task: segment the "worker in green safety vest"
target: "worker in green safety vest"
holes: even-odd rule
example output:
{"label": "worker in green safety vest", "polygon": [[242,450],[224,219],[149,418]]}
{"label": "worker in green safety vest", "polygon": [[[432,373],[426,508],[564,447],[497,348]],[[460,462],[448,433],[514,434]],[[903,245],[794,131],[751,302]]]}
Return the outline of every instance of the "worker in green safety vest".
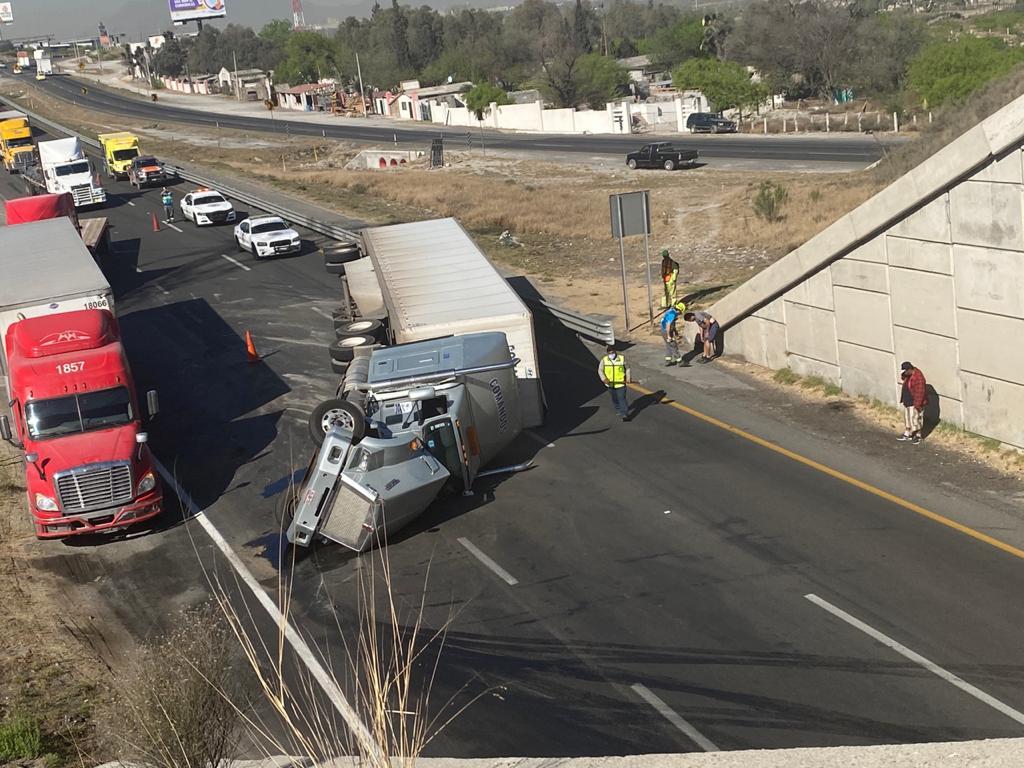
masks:
{"label": "worker in green safety vest", "polygon": [[662,249],[661,254],[662,259],[661,270],[661,276],[663,281],[664,293],[662,300],[661,307],[666,308],[670,307],[676,302],[676,287],[679,270],[679,264],[671,258],[667,249]]}
{"label": "worker in green safety vest", "polygon": [[598,368],[599,377],[610,393],[615,408],[622,421],[628,421],[628,406],[626,390],[626,385],[630,380],[630,372],[624,357],[610,344],[606,349],[607,354],[601,359]]}

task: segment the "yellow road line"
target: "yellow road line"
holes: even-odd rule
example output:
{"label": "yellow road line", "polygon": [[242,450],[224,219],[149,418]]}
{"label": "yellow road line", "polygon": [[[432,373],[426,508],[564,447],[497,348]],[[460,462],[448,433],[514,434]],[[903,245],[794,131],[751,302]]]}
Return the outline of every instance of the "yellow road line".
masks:
{"label": "yellow road line", "polygon": [[[931,520],[985,543],[1020,559],[1024,559],[1024,550],[902,498],[758,436],[670,399],[662,395],[659,401],[693,417],[708,423],[841,481],[851,485]],[[633,390],[645,395],[653,395],[655,392],[637,384],[627,385]]]}

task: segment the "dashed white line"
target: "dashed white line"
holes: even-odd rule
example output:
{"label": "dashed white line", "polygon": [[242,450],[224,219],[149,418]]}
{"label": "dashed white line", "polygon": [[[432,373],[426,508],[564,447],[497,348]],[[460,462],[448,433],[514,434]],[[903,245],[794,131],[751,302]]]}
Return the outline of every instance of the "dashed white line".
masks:
{"label": "dashed white line", "polygon": [[332,316],[325,311],[319,308],[314,306],[315,307],[311,307],[312,311],[313,311],[328,319],[333,319]]}
{"label": "dashed white line", "polygon": [[538,433],[532,430],[525,430],[524,434],[528,437],[546,448],[555,448],[555,443],[550,441]]}
{"label": "dashed white line", "polygon": [[336,681],[324,667],[309,646],[266,592],[203,511],[199,508],[162,463],[154,458],[154,465],[165,482],[174,489],[176,496],[211,539],[272,619],[275,627],[283,627],[285,636],[299,658],[319,684],[362,746],[370,751],[371,755],[379,756],[379,749],[362,721],[341,690]]}
{"label": "dashed white line", "polygon": [[164,224],[174,230],[180,233],[184,232],[183,231],[171,222],[166,222],[165,220]]}
{"label": "dashed white line", "polygon": [[136,266],[135,269],[136,273],[140,273],[139,274],[143,273],[143,271],[140,266]]}
{"label": "dashed white line", "polygon": [[158,283],[153,282],[155,283],[152,284],[165,295],[169,295],[169,291],[168,291],[162,286]]}
{"label": "dashed white line", "polygon": [[659,697],[642,684],[637,683],[630,687],[639,697],[643,699],[694,743],[706,752],[716,752],[720,749],[711,741],[698,731],[695,727],[673,710]]}
{"label": "dashed white line", "polygon": [[133,201],[127,200],[129,201],[126,201],[129,206],[135,207],[135,203]]}
{"label": "dashed white line", "polygon": [[461,537],[456,540],[484,565],[510,586],[514,586],[518,584],[518,580],[477,547],[465,537]]}
{"label": "dashed white line", "polygon": [[221,254],[221,257],[237,266],[246,271],[251,271],[250,267],[240,262],[234,258],[225,254]]}
{"label": "dashed white line", "polygon": [[1019,723],[1024,725],[1024,714],[988,694],[954,674],[896,641],[885,634],[814,594],[808,594],[804,597],[814,604],[927,670],[947,682]]}

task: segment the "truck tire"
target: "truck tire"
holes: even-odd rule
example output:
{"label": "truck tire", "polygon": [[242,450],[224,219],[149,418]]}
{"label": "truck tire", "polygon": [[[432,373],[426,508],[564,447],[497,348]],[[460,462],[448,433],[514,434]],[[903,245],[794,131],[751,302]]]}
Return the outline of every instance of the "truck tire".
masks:
{"label": "truck tire", "polygon": [[367,319],[346,320],[334,319],[334,327],[336,335],[339,339],[351,336],[371,336],[378,339],[384,326],[379,320]]}
{"label": "truck tire", "polygon": [[326,271],[330,274],[336,275],[340,276],[345,274],[345,263],[326,263],[325,266]]}
{"label": "truck tire", "polygon": [[329,429],[336,423],[340,423],[351,431],[353,435],[353,443],[357,443],[365,436],[366,430],[365,414],[361,408],[348,400],[337,398],[333,398],[321,402],[310,415],[308,424],[311,439],[317,445],[321,445]]}
{"label": "truck tire", "polygon": [[349,367],[350,363],[340,361],[333,358],[331,360],[331,368],[333,372],[344,376],[347,371]]}
{"label": "truck tire", "polygon": [[243,252],[246,250],[237,236],[235,238],[236,246],[238,250],[238,251]]}
{"label": "truck tire", "polygon": [[676,169],[676,166],[673,160],[670,159],[665,161],[663,166],[666,171],[672,171]]}
{"label": "truck tire", "polygon": [[325,265],[346,263],[360,257],[360,251],[357,244],[353,243],[351,245],[341,246],[323,249],[323,257]]}
{"label": "truck tire", "polygon": [[275,516],[281,532],[286,531],[290,526],[294,517],[298,502],[298,495],[301,484],[297,484],[289,483],[289,485],[284,491],[280,493],[275,508]]}
{"label": "truck tire", "polygon": [[638,165],[635,159],[629,159],[627,162],[627,166],[632,170],[636,170],[638,166]]}
{"label": "truck tire", "polygon": [[356,348],[375,344],[376,340],[373,336],[365,335],[354,335],[341,338],[330,344],[329,349],[331,359],[346,363],[351,362],[354,356],[354,352]]}

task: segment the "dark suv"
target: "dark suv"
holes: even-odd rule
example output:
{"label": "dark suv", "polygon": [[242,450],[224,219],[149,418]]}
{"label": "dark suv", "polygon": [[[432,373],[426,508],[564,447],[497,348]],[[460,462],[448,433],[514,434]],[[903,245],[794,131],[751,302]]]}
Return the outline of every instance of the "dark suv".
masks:
{"label": "dark suv", "polygon": [[737,123],[733,121],[723,118],[718,115],[710,113],[698,113],[692,113],[687,117],[686,126],[690,133],[735,133],[737,130]]}

